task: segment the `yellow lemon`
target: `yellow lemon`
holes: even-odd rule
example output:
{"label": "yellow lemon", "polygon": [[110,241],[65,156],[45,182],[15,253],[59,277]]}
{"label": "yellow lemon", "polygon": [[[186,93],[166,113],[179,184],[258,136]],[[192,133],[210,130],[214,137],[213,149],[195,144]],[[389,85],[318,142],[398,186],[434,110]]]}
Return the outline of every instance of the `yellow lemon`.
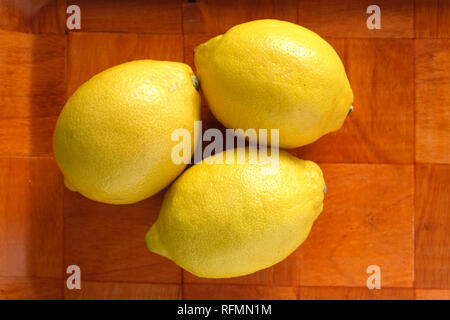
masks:
{"label": "yellow lemon", "polygon": [[311,143],[326,133],[337,130],[341,127],[351,107],[353,100],[353,94],[342,63],[334,49],[323,39],[312,31],[292,23],[275,20],[257,20],[235,26],[222,35],[217,36],[197,47],[194,56],[200,85],[211,110],[217,119],[227,127],[245,129],[279,129],[279,146],[288,148],[297,147]]}
{"label": "yellow lemon", "polygon": [[200,277],[213,278],[225,278],[245,275],[273,265],[287,257],[304,241],[309,233],[313,223],[322,210],[325,184],[321,170],[315,163],[298,159],[284,151],[280,151],[279,160],[275,166],[276,158],[250,163],[247,150],[245,163],[237,164],[228,164],[208,163],[224,157],[225,152],[212,156],[193,166],[183,173],[170,188],[165,196],[158,219],[146,235],[146,243],[150,250],[172,260],[186,270]]}
{"label": "yellow lemon", "polygon": [[54,135],[54,151],[57,162],[64,175],[66,187],[79,192],[88,198],[102,202],[116,204],[133,203],[149,197],[164,188],[180,174],[185,167],[185,164],[175,164],[171,159],[171,149],[177,142],[171,141],[171,134],[176,129],[187,129],[193,136],[194,122],[200,118],[200,98],[191,78],[193,74],[189,66],[181,63],[149,60],[138,60],[115,66],[96,75],[79,87],[67,102],[58,119]]}

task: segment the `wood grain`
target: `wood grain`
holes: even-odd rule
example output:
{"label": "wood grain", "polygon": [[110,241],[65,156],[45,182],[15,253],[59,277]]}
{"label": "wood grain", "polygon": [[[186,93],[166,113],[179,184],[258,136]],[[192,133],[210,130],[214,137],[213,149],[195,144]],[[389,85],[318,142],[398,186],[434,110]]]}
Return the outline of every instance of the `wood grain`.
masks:
{"label": "wood grain", "polygon": [[57,33],[61,34],[65,33],[66,24],[66,20],[69,15],[65,13],[67,7],[66,0],[33,0],[29,2],[31,7],[30,20],[30,28],[31,32],[36,33]]}
{"label": "wood grain", "polygon": [[2,0],[0,3],[0,30],[5,30],[26,32],[30,32],[31,28],[30,24],[31,8],[31,1],[9,0]]}
{"label": "wood grain", "polygon": [[182,32],[181,21],[181,0],[154,0],[150,1],[142,0],[98,0],[94,1],[88,0],[67,0],[67,5],[75,4],[79,6],[82,12],[81,31],[122,32],[144,33],[165,34],[179,34]]}
{"label": "wood grain", "polygon": [[198,0],[194,2],[188,1],[183,1],[183,32],[186,34],[199,33],[220,34],[225,32],[234,25],[257,19],[276,19],[288,21],[296,23],[297,19],[295,0],[277,0],[273,1],[267,0],[260,0],[256,1],[248,0],[235,0],[224,2],[208,0]]}
{"label": "wood grain", "polygon": [[450,38],[450,26],[449,22],[450,18],[450,2],[447,0],[415,0],[415,20],[416,38]]}
{"label": "wood grain", "polygon": [[54,160],[47,158],[10,158],[0,157],[0,276],[21,276],[53,278],[62,278],[62,244],[63,238],[62,201],[62,178]]}
{"label": "wood grain", "polygon": [[68,84],[67,88],[69,96],[83,83],[97,73],[117,64],[133,60],[146,59],[177,61],[183,62],[183,41],[181,35],[158,35],[136,34],[118,34],[96,33],[72,33],[69,35],[68,64]]}
{"label": "wood grain", "polygon": [[299,292],[300,300],[415,300],[415,293],[413,288],[386,288],[370,290],[366,288],[355,288],[347,287],[343,288],[323,287],[300,287]]}
{"label": "wood grain", "polygon": [[354,163],[401,163],[410,164],[414,162],[414,59],[413,55],[414,45],[413,40],[373,39],[328,39],[343,60],[354,94],[354,111],[345,121],[342,128],[338,131],[324,136],[312,144],[293,150],[292,153],[301,158],[321,162]]}
{"label": "wood grain", "polygon": [[5,96],[19,96],[34,95],[43,96],[45,95],[58,96],[64,91],[65,77],[65,37],[58,35],[36,35],[14,32],[0,31],[0,43],[1,47],[0,56],[0,60],[1,72],[8,75],[8,81],[2,80],[0,88],[0,95]]}
{"label": "wood grain", "polygon": [[184,299],[225,300],[295,300],[298,296],[298,287],[293,287],[268,286],[240,285],[222,285],[216,284],[212,285],[192,284],[188,284],[183,286]]}
{"label": "wood grain", "polygon": [[16,32],[0,31],[0,73],[9,77],[0,79],[0,97],[2,104],[0,111],[0,155],[52,155],[52,137],[55,122],[65,100],[65,46],[66,42],[64,36],[54,35],[33,35]]}
{"label": "wood grain", "polygon": [[39,117],[11,119],[0,120],[0,156],[44,156],[53,154],[52,143],[52,139],[57,117]]}
{"label": "wood grain", "polygon": [[[322,36],[329,37],[343,37],[348,38],[357,37],[380,38],[414,38],[414,0],[379,0],[375,2],[368,0],[357,1],[351,0],[298,0],[298,22],[299,24],[312,30]],[[381,14],[381,29],[368,29],[366,23],[367,19],[371,14],[366,13],[367,8],[374,4],[379,5]]]}
{"label": "wood grain", "polygon": [[416,239],[415,266],[416,288],[425,289],[450,289],[450,228],[449,224],[450,218],[450,165],[416,165],[416,193],[415,197],[416,211],[415,225]]}
{"label": "wood grain", "polygon": [[450,40],[416,40],[415,52],[416,56],[416,128],[415,132],[416,138],[416,161],[423,163],[445,163],[450,164],[450,75],[449,71],[450,67]]}
{"label": "wood grain", "polygon": [[445,290],[425,289],[417,289],[416,292],[416,299],[419,300],[450,300],[450,290]]}
{"label": "wood grain", "polygon": [[366,272],[368,265],[378,265],[381,270],[381,287],[412,287],[414,278],[413,270],[414,260],[414,209],[413,205],[414,195],[414,168],[410,165],[375,165],[353,164],[322,164],[322,168],[327,186],[327,193],[324,204],[324,210],[316,221],[308,238],[298,250],[300,286],[328,286],[365,287],[368,276]]}
{"label": "wood grain", "polygon": [[0,0],[0,30],[4,30],[17,31],[31,33],[57,33],[61,34],[65,33],[65,25],[67,16],[66,11],[67,6],[65,0],[31,0],[27,1],[21,0]]}
{"label": "wood grain", "polygon": [[0,300],[38,300],[54,300],[63,298],[63,293],[62,280],[50,279],[28,278],[6,277],[0,277]]}
{"label": "wood grain", "polygon": [[94,281],[181,284],[181,270],[173,262],[158,255],[152,253],[145,247],[145,234],[156,219],[162,200],[162,193],[132,205],[108,205],[89,200],[77,193],[65,189],[64,196],[64,212],[65,250],[64,265],[78,265],[81,269],[83,280]]}
{"label": "wood grain", "polygon": [[84,281],[82,284],[81,290],[71,290],[65,289],[64,294],[64,298],[67,300],[174,300],[181,299],[181,285],[159,284],[128,283],[100,282],[96,282]]}

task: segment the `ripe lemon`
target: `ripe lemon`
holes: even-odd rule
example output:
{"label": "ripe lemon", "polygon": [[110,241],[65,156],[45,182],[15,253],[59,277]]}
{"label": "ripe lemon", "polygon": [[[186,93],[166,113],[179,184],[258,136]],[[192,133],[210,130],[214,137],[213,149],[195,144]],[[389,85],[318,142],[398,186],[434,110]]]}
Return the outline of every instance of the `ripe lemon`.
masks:
{"label": "ripe lemon", "polygon": [[181,63],[149,60],[140,60],[126,63],[108,69],[94,76],[80,87],[68,100],[58,119],[54,135],[54,151],[57,162],[64,175],[66,185],[69,189],[77,191],[88,198],[102,202],[116,204],[134,203],[155,194],[169,184],[185,168],[184,164],[174,164],[171,159],[171,149],[177,142],[171,141],[172,130],[183,128],[188,129],[193,137],[194,123],[200,116],[200,98],[191,78],[193,74],[189,66]]}
{"label": "ripe lemon", "polygon": [[[264,162],[237,164],[208,164],[203,161],[186,170],[172,185],[165,196],[158,219],[146,235],[147,248],[152,251],[170,259],[186,270],[200,277],[213,278],[229,278],[248,274],[273,265],[287,257],[306,239],[313,223],[322,210],[325,184],[321,170],[315,163],[298,159],[284,151],[280,151],[278,167],[272,165],[276,159]],[[211,157],[223,157],[224,152]]]}
{"label": "ripe lemon", "polygon": [[325,134],[339,129],[350,110],[353,99],[353,94],[342,63],[334,49],[323,39],[312,31],[292,23],[275,20],[257,20],[235,26],[226,32],[198,46],[195,50],[194,59],[201,88],[212,112],[221,123],[230,128],[279,129],[279,146],[288,148],[297,147],[311,143]]}

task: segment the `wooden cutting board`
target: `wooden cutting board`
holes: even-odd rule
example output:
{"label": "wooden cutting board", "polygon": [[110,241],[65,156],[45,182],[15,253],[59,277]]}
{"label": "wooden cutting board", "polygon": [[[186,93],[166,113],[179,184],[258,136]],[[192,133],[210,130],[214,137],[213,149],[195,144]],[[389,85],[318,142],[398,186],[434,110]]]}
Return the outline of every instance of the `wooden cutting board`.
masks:
{"label": "wooden cutting board", "polygon": [[[86,1],[40,1],[0,0],[0,299],[24,298],[37,299],[346,299],[450,299],[450,1],[438,0],[380,0],[376,2],[381,9],[381,29],[368,29],[366,25],[368,1],[336,0],[220,1]],[[182,270],[169,261],[146,250],[143,235],[156,219],[164,192],[134,205],[114,206],[94,202],[64,188],[52,151],[52,135],[57,117],[68,96],[82,83],[96,73],[121,62],[147,58],[185,62],[193,67],[192,53],[195,46],[239,23],[260,18],[275,18],[295,22],[317,32],[332,44],[343,60],[355,95],[355,111],[346,121],[343,128],[306,147],[290,150],[296,156],[318,162],[323,169],[328,188],[324,210],[305,243],[288,258],[273,267],[248,276],[224,280],[200,279]],[[81,9],[81,30],[66,30],[66,7],[76,3]],[[70,265],[79,265],[82,273],[82,290],[68,290],[66,268]],[[381,290],[370,290],[366,288],[367,268],[372,265],[380,266]],[[202,115],[206,127],[221,127],[204,104]]]}

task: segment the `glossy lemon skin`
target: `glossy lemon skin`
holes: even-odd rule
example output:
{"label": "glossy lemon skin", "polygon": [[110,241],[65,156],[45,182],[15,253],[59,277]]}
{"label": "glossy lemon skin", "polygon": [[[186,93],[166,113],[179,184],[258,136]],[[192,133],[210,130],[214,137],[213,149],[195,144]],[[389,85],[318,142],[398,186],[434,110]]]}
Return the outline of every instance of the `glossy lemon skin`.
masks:
{"label": "glossy lemon skin", "polygon": [[[246,275],[271,266],[286,258],[306,239],[315,220],[322,210],[325,184],[321,169],[315,163],[298,159],[286,152],[281,150],[278,169],[269,163],[243,164],[206,164],[205,160],[184,172],[172,185],[165,196],[158,219],[146,235],[146,242],[149,249],[172,260],[178,265],[197,276],[208,278],[226,278]],[[224,157],[222,153],[212,157]]]}
{"label": "glossy lemon skin", "polygon": [[193,137],[194,121],[200,119],[200,97],[191,80],[192,70],[185,64],[173,62],[146,60],[138,60],[115,66],[96,75],[79,87],[66,103],[58,119],[54,135],[54,151],[57,162],[64,175],[66,187],[79,192],[88,198],[105,203],[122,204],[137,202],[158,192],[175,179],[186,168],[184,164],[175,165],[171,159],[171,149],[177,142],[170,140],[173,129],[186,128]]}
{"label": "glossy lemon skin", "polygon": [[334,49],[323,39],[312,31],[292,23],[271,19],[257,20],[235,26],[226,32],[198,46],[195,50],[194,58],[201,87],[210,108],[217,119],[228,128],[279,129],[279,146],[286,148],[299,147],[313,142],[328,132],[335,131],[341,127],[353,101],[353,94],[342,63]]}

